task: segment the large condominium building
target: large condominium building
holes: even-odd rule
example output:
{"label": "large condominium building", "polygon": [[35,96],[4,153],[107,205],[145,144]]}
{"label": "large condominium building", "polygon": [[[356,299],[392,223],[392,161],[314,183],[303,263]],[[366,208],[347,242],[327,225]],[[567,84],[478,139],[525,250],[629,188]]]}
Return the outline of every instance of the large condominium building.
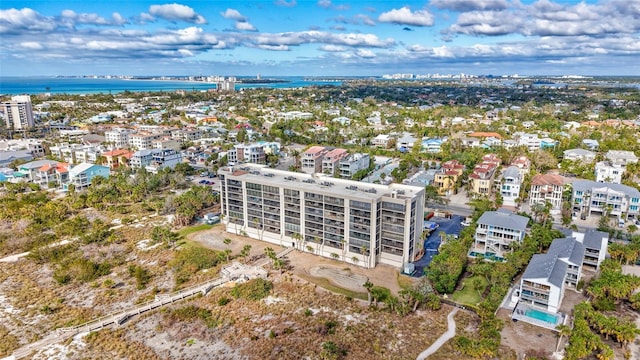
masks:
{"label": "large condominium building", "polygon": [[574,210],[589,215],[593,213],[613,215],[623,219],[638,219],[640,212],[640,191],[632,187],[620,184],[608,183],[602,183],[589,180],[577,180],[573,182],[572,203]]}
{"label": "large condominium building", "polygon": [[522,242],[529,219],[505,210],[487,211],[478,219],[476,229],[474,246],[470,253],[471,256],[483,256],[486,258],[500,261],[504,259],[504,255],[510,251],[512,242]]}
{"label": "large condominium building", "polygon": [[0,103],[0,109],[4,114],[4,124],[6,129],[13,130],[23,130],[35,126],[34,118],[31,100],[29,95],[20,95],[16,96],[13,96],[9,102]]}
{"label": "large condominium building", "polygon": [[562,207],[562,197],[565,183],[567,183],[566,179],[560,175],[554,174],[538,174],[533,177],[529,194],[529,205],[532,206],[539,204],[543,205],[547,202],[552,203],[552,210],[560,210]]}
{"label": "large condominium building", "polygon": [[318,173],[312,175],[272,169],[258,165],[239,165],[221,169],[218,173],[221,183],[221,197],[223,220],[228,232],[244,233],[253,238],[283,246],[293,246],[325,256],[370,268],[380,263],[400,267],[415,260],[416,248],[422,229],[424,198],[424,188],[397,184],[388,185],[369,184],[334,178]]}

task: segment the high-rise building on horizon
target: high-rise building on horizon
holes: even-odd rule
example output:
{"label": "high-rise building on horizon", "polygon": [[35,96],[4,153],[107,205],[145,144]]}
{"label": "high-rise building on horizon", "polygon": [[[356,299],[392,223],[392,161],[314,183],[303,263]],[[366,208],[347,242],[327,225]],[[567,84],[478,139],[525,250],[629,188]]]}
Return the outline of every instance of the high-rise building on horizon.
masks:
{"label": "high-rise building on horizon", "polygon": [[4,128],[11,130],[24,130],[35,126],[34,118],[31,100],[29,95],[16,95],[18,96],[13,96],[9,102],[0,103],[0,109],[3,113],[2,117],[4,122]]}

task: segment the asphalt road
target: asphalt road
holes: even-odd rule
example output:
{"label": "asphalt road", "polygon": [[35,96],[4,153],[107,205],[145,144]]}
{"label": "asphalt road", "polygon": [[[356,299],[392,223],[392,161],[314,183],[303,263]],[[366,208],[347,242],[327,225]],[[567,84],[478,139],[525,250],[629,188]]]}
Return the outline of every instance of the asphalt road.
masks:
{"label": "asphalt road", "polygon": [[464,219],[464,217],[459,215],[453,215],[451,219],[443,218],[432,218],[429,220],[435,222],[440,226],[426,238],[424,242],[425,255],[420,259],[414,263],[416,270],[413,275],[418,277],[424,275],[424,268],[428,267],[434,255],[438,254],[438,249],[440,245],[441,241],[440,233],[444,231],[446,234],[459,235],[462,229],[461,223]]}

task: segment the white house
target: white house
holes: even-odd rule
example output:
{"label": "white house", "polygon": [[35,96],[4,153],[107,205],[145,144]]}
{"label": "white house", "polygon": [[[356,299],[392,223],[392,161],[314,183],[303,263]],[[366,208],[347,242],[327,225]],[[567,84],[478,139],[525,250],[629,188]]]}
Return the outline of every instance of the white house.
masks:
{"label": "white house", "polygon": [[503,205],[508,206],[515,207],[517,204],[516,199],[519,198],[521,186],[523,179],[518,167],[514,166],[509,166],[503,173],[501,189],[500,191],[503,199]]}
{"label": "white house", "polygon": [[621,184],[622,180],[622,176],[625,170],[624,166],[618,163],[614,163],[610,161],[602,161],[595,164],[595,174],[597,182],[608,182],[612,183]]}

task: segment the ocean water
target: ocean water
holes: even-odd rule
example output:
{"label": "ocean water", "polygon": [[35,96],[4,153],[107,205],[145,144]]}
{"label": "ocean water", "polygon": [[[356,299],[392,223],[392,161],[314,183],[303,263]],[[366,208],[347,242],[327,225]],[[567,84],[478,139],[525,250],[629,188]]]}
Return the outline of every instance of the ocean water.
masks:
{"label": "ocean water", "polygon": [[[33,95],[43,93],[60,94],[58,93],[75,94],[116,93],[127,91],[135,92],[166,91],[184,90],[191,91],[204,91],[216,88],[215,84],[209,83],[172,80],[135,80],[92,78],[35,77],[0,77],[0,94],[10,95],[23,94],[29,94]],[[279,77],[278,79],[288,81],[281,83],[249,84],[236,84],[236,90],[244,88],[295,88],[319,85],[333,85],[338,86],[343,84],[339,81],[331,82],[325,82],[317,80],[308,80],[303,77]]]}

